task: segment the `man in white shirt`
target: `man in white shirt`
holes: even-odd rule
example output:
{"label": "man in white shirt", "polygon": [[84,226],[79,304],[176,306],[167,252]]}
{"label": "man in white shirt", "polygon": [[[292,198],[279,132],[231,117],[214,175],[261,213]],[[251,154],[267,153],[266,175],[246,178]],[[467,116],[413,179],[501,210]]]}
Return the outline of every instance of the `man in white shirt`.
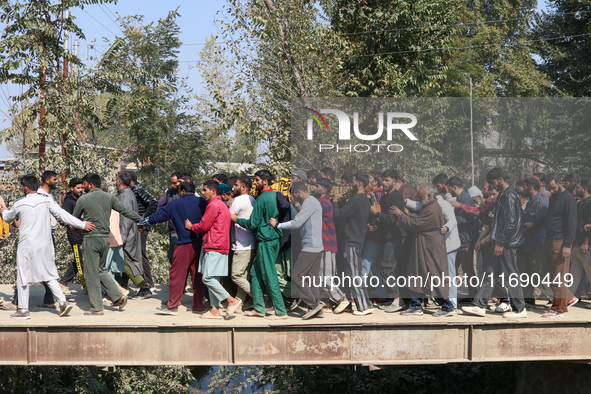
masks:
{"label": "man in white shirt", "polygon": [[21,180],[25,197],[18,199],[10,210],[0,207],[3,220],[10,223],[16,220],[20,221],[19,243],[17,253],[17,266],[18,310],[10,317],[17,319],[29,319],[29,282],[46,282],[59,303],[60,317],[68,314],[72,307],[67,301],[57,281],[58,275],[54,260],[55,254],[54,247],[50,234],[50,215],[56,217],[59,221],[76,228],[90,231],[94,230],[94,225],[88,221],[84,222],[77,219],[64,210],[52,199],[37,192],[39,185],[38,179],[33,175],[25,175]]}
{"label": "man in white shirt", "polygon": [[[244,304],[247,295],[252,296],[248,274],[255,257],[256,247],[256,241],[255,237],[250,230],[244,228],[234,222],[231,231],[232,266],[231,271],[231,276],[232,280],[238,287],[236,298],[241,299]],[[252,180],[246,177],[240,177],[236,182],[233,189],[233,199],[229,209],[231,214],[243,219],[249,219],[251,215],[255,201],[254,197],[248,194],[252,187]],[[240,309],[234,313],[241,313]]]}

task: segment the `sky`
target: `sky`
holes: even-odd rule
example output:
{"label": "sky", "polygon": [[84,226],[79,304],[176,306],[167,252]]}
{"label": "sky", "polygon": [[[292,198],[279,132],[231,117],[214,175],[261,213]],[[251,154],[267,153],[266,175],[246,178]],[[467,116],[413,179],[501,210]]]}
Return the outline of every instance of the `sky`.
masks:
{"label": "sky", "polygon": [[[106,50],[109,44],[104,42],[104,37],[113,42],[116,36],[123,36],[116,22],[116,16],[143,15],[145,24],[166,17],[169,11],[180,7],[178,11],[181,15],[177,22],[181,30],[180,38],[183,44],[180,49],[179,57],[180,65],[180,76],[188,76],[188,84],[197,95],[202,89],[202,79],[198,70],[194,67],[196,62],[199,58],[198,53],[204,46],[192,44],[205,44],[205,39],[218,33],[213,21],[223,16],[217,14],[226,4],[226,0],[170,0],[166,1],[158,0],[119,0],[118,4],[98,5],[88,5],[84,10],[78,9],[72,9],[71,14],[76,17],[76,23],[83,31],[86,36],[85,40],[78,39],[80,45],[90,44],[96,38],[95,49],[90,51],[89,55],[96,59],[97,55]],[[0,160],[13,156],[6,150],[4,145],[0,145]],[[2,86],[3,91],[15,94],[15,87]],[[84,59],[87,50],[82,46],[77,54]],[[0,102],[1,109],[4,113],[7,109],[5,104]],[[77,37],[70,36],[72,44]],[[0,122],[5,119],[0,114]],[[5,127],[5,122],[0,128]]]}

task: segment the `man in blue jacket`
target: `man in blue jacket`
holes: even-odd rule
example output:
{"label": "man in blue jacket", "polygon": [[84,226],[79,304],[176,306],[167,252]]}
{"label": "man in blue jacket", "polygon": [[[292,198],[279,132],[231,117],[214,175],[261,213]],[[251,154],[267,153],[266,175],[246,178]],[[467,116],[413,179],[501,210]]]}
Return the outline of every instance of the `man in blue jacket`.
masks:
{"label": "man in blue jacket", "polygon": [[198,261],[202,244],[202,235],[185,229],[185,220],[189,219],[192,223],[199,223],[205,210],[207,203],[204,198],[195,196],[195,185],[191,182],[182,182],[179,187],[180,198],[171,201],[165,206],[140,222],[139,225],[150,225],[171,220],[176,230],[178,238],[174,252],[171,267],[169,271],[170,281],[168,302],[157,308],[156,314],[167,315],[178,315],[178,308],[185,286],[188,271],[190,270],[193,288],[193,312],[205,310],[203,303],[204,293],[204,287],[201,274],[197,272]]}

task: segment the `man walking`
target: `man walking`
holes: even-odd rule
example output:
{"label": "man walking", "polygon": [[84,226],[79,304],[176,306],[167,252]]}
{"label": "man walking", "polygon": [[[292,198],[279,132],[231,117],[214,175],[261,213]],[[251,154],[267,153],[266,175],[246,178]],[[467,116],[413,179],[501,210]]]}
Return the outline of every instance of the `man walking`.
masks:
{"label": "man walking", "polygon": [[[343,196],[340,194],[335,194],[333,201],[333,214],[335,219],[340,221],[344,226],[344,240],[346,265],[344,275],[353,283],[357,277],[361,278],[362,267],[361,264],[361,252],[362,248],[371,207],[371,205],[365,193],[365,189],[369,183],[369,178],[367,174],[363,173],[358,173],[353,176],[353,185],[357,194],[350,198],[343,208],[340,208],[338,203]],[[352,314],[360,316],[371,314],[374,310],[366,287],[362,285],[358,286],[352,283],[351,289],[357,310]]]}
{"label": "man walking", "polygon": [[[173,200],[180,198],[179,190],[179,186],[182,181],[180,171],[176,171],[171,174],[170,180],[171,182],[171,187],[165,192],[163,196],[158,202],[157,207],[157,211],[163,207]],[[169,231],[169,248],[167,256],[170,264],[172,264],[173,255],[175,246],[178,238],[175,227],[170,219],[167,223]]]}
{"label": "man walking", "polygon": [[186,218],[193,223],[200,223],[207,204],[205,198],[195,196],[195,187],[193,183],[185,181],[179,185],[179,198],[171,201],[161,209],[138,224],[143,225],[151,225],[168,221],[172,221],[176,233],[178,237],[174,251],[172,264],[169,270],[169,296],[167,302],[156,309],[158,315],[178,315],[178,308],[184,291],[188,273],[190,272],[193,290],[193,300],[192,313],[202,312],[206,309],[203,304],[205,287],[202,281],[202,275],[197,271],[202,244],[202,235],[193,232],[185,228]]}
{"label": "man walking", "polygon": [[225,299],[228,303],[228,310],[226,316],[232,315],[236,310],[242,306],[242,300],[233,298],[222,286],[220,278],[228,274],[228,256],[230,245],[230,229],[232,222],[228,208],[222,200],[220,194],[220,184],[216,181],[211,180],[204,182],[202,192],[203,196],[208,202],[204,215],[200,222],[193,224],[189,219],[185,219],[185,228],[197,233],[204,233],[203,240],[203,256],[200,266],[200,272],[203,276],[203,282],[208,289],[210,297],[211,311],[200,316],[205,319],[222,319],[219,309],[219,303]]}
{"label": "man walking", "polygon": [[256,230],[257,238],[257,253],[251,269],[251,288],[255,310],[244,313],[248,316],[265,317],[266,312],[263,293],[267,292],[272,300],[277,317],[285,319],[287,315],[280,288],[275,264],[279,252],[281,231],[272,227],[269,222],[271,218],[277,219],[279,214],[277,207],[277,195],[271,187],[274,177],[268,170],[260,170],[255,173],[255,184],[258,194],[250,219],[241,219],[232,214],[232,220],[242,227],[251,230]]}
{"label": "man walking", "polygon": [[[319,276],[323,248],[322,237],[322,207],[316,198],[310,196],[306,185],[302,182],[294,182],[291,187],[291,200],[301,205],[301,209],[291,221],[278,224],[276,219],[271,218],[269,224],[279,229],[300,228],[302,248],[293,268],[292,275],[292,282],[297,294],[309,307],[308,311],[304,314],[303,319],[309,319],[313,317],[324,318],[323,306],[319,299],[318,288],[312,286],[312,280]],[[310,279],[308,288],[304,283],[304,276]]]}
{"label": "man walking", "polygon": [[25,197],[18,199],[10,210],[0,206],[3,220],[10,223],[16,220],[20,221],[19,242],[17,253],[17,277],[16,284],[18,291],[18,310],[10,317],[17,319],[29,319],[29,282],[45,282],[59,303],[59,316],[65,316],[71,311],[72,307],[67,301],[57,281],[59,276],[55,264],[55,251],[50,229],[50,214],[70,226],[92,232],[94,225],[89,221],[82,222],[59,207],[55,201],[44,195],[36,193],[40,184],[34,175],[25,175],[21,180]]}
{"label": "man walking", "polygon": [[503,318],[526,318],[527,314],[521,284],[508,278],[519,278],[519,272],[517,264],[517,250],[524,242],[521,218],[520,198],[509,184],[507,175],[500,167],[495,167],[488,172],[487,181],[500,193],[497,199],[492,232],[492,239],[494,246],[494,255],[491,260],[488,268],[474,298],[472,306],[465,306],[461,308],[465,313],[485,317],[486,309],[494,289],[498,291],[498,295],[504,293],[501,275],[505,278],[504,284],[508,291],[512,310],[504,313]]}
{"label": "man walking", "polygon": [[122,311],[127,302],[127,297],[123,295],[106,269],[106,260],[110,245],[110,223],[111,209],[116,210],[124,216],[137,222],[141,220],[139,214],[126,207],[112,194],[103,192],[100,188],[101,178],[97,174],[89,173],[83,177],[84,188],[87,194],[79,198],[74,211],[74,216],[78,218],[82,217],[93,222],[96,227],[95,231],[85,234],[83,241],[83,248],[85,255],[84,275],[90,300],[91,310],[85,312],[85,315],[103,315],[103,304],[101,292],[101,286],[105,289],[107,296]]}

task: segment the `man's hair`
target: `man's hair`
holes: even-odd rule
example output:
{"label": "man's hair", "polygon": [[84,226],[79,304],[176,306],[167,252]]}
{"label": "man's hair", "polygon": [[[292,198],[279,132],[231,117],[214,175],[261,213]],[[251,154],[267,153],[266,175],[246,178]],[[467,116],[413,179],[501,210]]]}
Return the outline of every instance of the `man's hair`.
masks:
{"label": "man's hair", "polygon": [[246,186],[249,191],[252,189],[252,179],[248,178],[250,177],[243,176],[241,177],[239,177],[238,180],[242,184]]}
{"label": "man's hair", "polygon": [[341,179],[344,179],[347,184],[348,182],[348,184],[352,182],[354,174],[344,173],[343,175],[342,173]]}
{"label": "man's hair", "polygon": [[435,184],[439,183],[442,184],[447,184],[447,183],[449,179],[447,175],[443,173],[441,173],[434,177],[432,183]]}
{"label": "man's hair", "polygon": [[527,198],[527,195],[526,190],[522,187],[519,187],[515,188],[516,193],[521,197]]}
{"label": "man's hair", "polygon": [[516,187],[525,187],[526,185],[526,179],[521,179],[516,182]]}
{"label": "man's hair", "polygon": [[452,187],[452,186],[463,187],[462,181],[459,177],[455,176],[453,176],[447,180],[446,185]]}
{"label": "man's hair", "polygon": [[421,186],[420,185],[419,190],[424,189],[425,194],[427,195],[431,195],[432,198],[435,198],[436,196],[437,191],[433,185],[427,184],[425,184]]}
{"label": "man's hair", "polygon": [[509,182],[509,180],[508,176],[504,170],[502,168],[498,167],[493,167],[487,174],[487,182],[491,183],[493,180],[497,180],[502,177],[505,182]]}
{"label": "man's hair", "polygon": [[581,178],[578,173],[570,173],[562,180],[565,182],[570,182],[579,183],[581,179]]}
{"label": "man's hair", "polygon": [[322,177],[319,171],[315,169],[311,169],[306,172],[307,178],[310,179],[311,177],[315,177],[317,180]]}
{"label": "man's hair", "polygon": [[212,179],[212,181],[214,177],[215,178],[220,182],[218,183],[225,183],[228,177],[227,175],[223,173],[220,173],[218,174],[213,175]]}
{"label": "man's hair", "polygon": [[382,179],[387,177],[391,178],[395,180],[398,180],[400,177],[397,171],[393,169],[386,169],[381,175],[381,177]]}
{"label": "man's hair", "polygon": [[83,184],[83,180],[82,179],[78,177],[73,177],[69,182],[68,187],[74,187],[80,184]]}
{"label": "man's hair", "polygon": [[258,170],[255,174],[255,178],[257,176],[263,180],[267,180],[268,181],[268,185],[272,185],[275,178],[271,173],[270,171],[263,169],[262,170]]}
{"label": "man's hair", "polygon": [[525,183],[527,187],[528,187],[532,186],[535,191],[539,191],[541,188],[541,184],[539,180],[537,178],[533,177],[528,177],[530,178],[525,179]]}
{"label": "man's hair", "polygon": [[329,167],[325,167],[321,169],[321,173],[323,173],[330,179],[334,181],[334,180],[336,176],[336,172],[333,168]]}
{"label": "man's hair", "polygon": [[44,171],[41,176],[41,183],[44,184],[46,180],[52,177],[57,176],[57,174],[56,172],[51,170],[46,170],[48,171]]}
{"label": "man's hair", "polygon": [[94,173],[88,173],[90,174],[86,174],[83,178],[83,181],[86,181],[91,184],[95,186],[95,188],[100,188],[101,183],[101,179],[100,176]]}
{"label": "man's hair", "polygon": [[240,178],[237,176],[230,176],[232,177],[228,177],[224,183],[230,186],[231,189],[234,185],[235,185],[236,181]]}
{"label": "man's hair", "polygon": [[298,192],[298,191],[302,191],[307,192],[307,186],[302,182],[294,182],[291,186],[291,194],[294,194]]}
{"label": "man's hair", "polygon": [[545,176],[545,183],[548,184],[552,182],[553,181],[557,184],[561,182],[562,181],[561,176],[557,173],[550,173]]}
{"label": "man's hair", "polygon": [[369,174],[370,175],[374,178],[375,182],[376,180],[378,184],[378,186],[381,185],[382,178],[380,173],[377,171],[370,171]]}
{"label": "man's hair", "polygon": [[210,190],[215,191],[216,195],[220,195],[220,185],[217,181],[211,180],[207,180],[209,181],[205,181],[203,184],[204,187]]}
{"label": "man's hair", "polygon": [[135,171],[131,170],[126,170],[131,178],[131,179],[134,183],[139,181],[138,180],[137,173]]}
{"label": "man's hair", "polygon": [[179,192],[184,190],[187,193],[194,193],[195,191],[195,186],[193,182],[189,181],[185,181],[179,184]]}
{"label": "man's hair", "polygon": [[362,183],[363,187],[367,187],[367,186],[369,183],[369,177],[367,173],[359,172],[354,175],[354,176],[356,179],[358,181]]}
{"label": "man's hair", "polygon": [[327,189],[326,190],[327,195],[332,189],[332,183],[329,178],[321,178],[317,180],[317,184]]}
{"label": "man's hair", "polygon": [[101,184],[100,189],[104,191],[104,192],[108,192],[108,187],[106,182],[101,182]]}
{"label": "man's hair", "polygon": [[579,183],[581,187],[587,189],[588,193],[591,193],[591,178],[582,178]]}
{"label": "man's hair", "polygon": [[118,179],[126,186],[130,186],[131,184],[131,176],[129,172],[127,171],[120,171],[117,175],[117,179]]}
{"label": "man's hair", "polygon": [[27,187],[29,190],[36,191],[39,189],[39,182],[35,175],[30,174],[26,174],[28,175],[23,176],[20,181],[21,185]]}
{"label": "man's hair", "polygon": [[182,173],[181,171],[174,171],[171,175],[170,177],[172,178],[173,177],[177,177],[177,179],[181,177]]}
{"label": "man's hair", "polygon": [[193,176],[189,173],[188,173],[185,172],[180,174],[180,178],[184,181],[193,182]]}
{"label": "man's hair", "polygon": [[545,182],[545,180],[546,174],[542,172],[536,172],[532,174],[534,175],[533,176],[537,177],[541,181]]}

